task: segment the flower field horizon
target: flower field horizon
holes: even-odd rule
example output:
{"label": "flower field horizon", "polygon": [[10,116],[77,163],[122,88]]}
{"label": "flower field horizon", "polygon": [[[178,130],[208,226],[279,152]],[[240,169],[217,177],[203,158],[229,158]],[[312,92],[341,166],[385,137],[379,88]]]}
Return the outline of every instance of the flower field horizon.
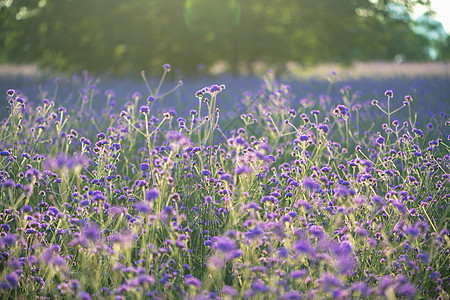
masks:
{"label": "flower field horizon", "polygon": [[332,72],[318,78],[279,77],[270,69],[260,77],[222,75],[180,79],[168,64],[163,66],[160,79],[141,71],[136,80],[93,77],[87,70],[72,76],[41,78],[6,76],[2,84],[0,149],[0,298],[5,299],[32,298],[43,299],[347,299],[448,299],[450,287],[449,197],[450,193],[450,91],[448,74],[405,76],[395,75],[372,79],[369,72],[342,80],[339,73]]}

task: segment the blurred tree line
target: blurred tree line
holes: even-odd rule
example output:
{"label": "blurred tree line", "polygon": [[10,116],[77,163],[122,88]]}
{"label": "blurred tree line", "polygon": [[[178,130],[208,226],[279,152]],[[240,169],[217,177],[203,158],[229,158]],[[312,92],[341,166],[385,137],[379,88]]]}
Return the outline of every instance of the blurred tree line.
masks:
{"label": "blurred tree line", "polygon": [[429,59],[429,47],[439,48],[438,53],[448,53],[445,39],[436,46],[436,41],[431,45],[427,35],[414,32],[409,14],[415,5],[423,5],[429,8],[429,0],[108,0],[0,0],[0,61],[13,63],[38,62],[42,65],[66,70],[80,69],[121,74],[131,71],[158,67],[167,62],[187,73],[196,71],[199,64],[208,66],[221,59],[233,66],[240,64],[248,65],[255,61],[263,61],[270,64],[281,64],[291,60],[306,65],[328,62],[344,62],[374,60],[391,60],[399,53],[408,60],[419,61]]}

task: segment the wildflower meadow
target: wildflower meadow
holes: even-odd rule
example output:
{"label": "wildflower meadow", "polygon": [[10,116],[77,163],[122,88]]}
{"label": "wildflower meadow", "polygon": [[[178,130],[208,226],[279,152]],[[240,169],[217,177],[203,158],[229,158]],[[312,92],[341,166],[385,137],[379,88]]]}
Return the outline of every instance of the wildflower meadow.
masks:
{"label": "wildflower meadow", "polygon": [[[168,78],[173,72],[170,65],[164,65],[157,81],[142,71],[142,89],[124,93],[118,83],[106,88],[87,72],[32,85],[38,93],[23,84],[2,89],[0,133],[0,299],[396,299],[449,299],[450,279],[449,199],[450,195],[450,94],[427,88],[427,79],[388,80],[382,88],[361,90],[339,81],[336,72],[328,75],[322,90],[312,92],[298,88],[296,81],[284,82],[270,71],[256,81],[222,82],[219,75],[200,86]],[[448,78],[433,79],[442,87],[449,86]]]}

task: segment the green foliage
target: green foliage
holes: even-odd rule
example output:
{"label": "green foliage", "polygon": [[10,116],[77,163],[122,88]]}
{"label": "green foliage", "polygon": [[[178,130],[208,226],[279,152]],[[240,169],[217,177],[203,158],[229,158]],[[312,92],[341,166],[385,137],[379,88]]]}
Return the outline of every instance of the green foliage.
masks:
{"label": "green foliage", "polygon": [[34,1],[2,0],[0,4],[0,28],[3,33],[0,37],[0,61],[13,62],[27,62],[39,61],[42,65],[66,69],[87,69],[95,71],[110,71],[116,73],[136,72],[146,68],[156,68],[168,61],[187,73],[195,71],[200,63],[209,65],[220,59],[236,66],[238,62],[248,64],[258,60],[274,64],[293,60],[303,64],[313,64],[321,62],[348,62],[356,60],[391,59],[401,52],[409,60],[424,60],[429,57],[425,47],[429,40],[410,29],[408,11],[420,1],[406,0],[400,3],[404,13],[402,17],[394,16],[388,8],[395,1],[341,0],[229,0],[225,1],[185,0],[144,1],[140,0],[104,0],[92,1],[88,0],[68,1],[46,0]]}

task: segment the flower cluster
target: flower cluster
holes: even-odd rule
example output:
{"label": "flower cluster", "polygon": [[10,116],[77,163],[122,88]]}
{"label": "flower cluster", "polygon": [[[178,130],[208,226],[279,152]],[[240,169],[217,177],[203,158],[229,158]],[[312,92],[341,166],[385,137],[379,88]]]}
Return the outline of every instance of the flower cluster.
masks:
{"label": "flower cluster", "polygon": [[[414,94],[414,105],[398,105],[399,109],[391,111],[389,105],[394,102],[392,89],[385,92],[389,103],[367,100],[348,85],[341,88],[339,97],[309,94],[297,101],[291,85],[279,83],[270,72],[259,91],[231,97],[236,103],[228,105],[223,98],[224,85],[210,85],[194,94],[200,99],[198,109],[161,107],[160,85],[155,91],[148,85],[149,94],[124,91],[124,103],[120,103],[120,90],[101,93],[96,81],[85,73],[78,91],[80,100],[73,107],[59,102],[58,97],[33,103],[17,89],[6,90],[7,115],[0,123],[0,298],[11,299],[27,295],[34,298],[126,299],[133,298],[166,299],[382,299],[447,298],[450,284],[448,215],[450,192],[449,116],[444,111],[427,118],[415,119],[411,110],[421,96]],[[104,96],[109,105],[95,106]],[[164,65],[164,75],[171,70],[170,65]],[[407,95],[404,100],[412,104],[412,96]]]}

